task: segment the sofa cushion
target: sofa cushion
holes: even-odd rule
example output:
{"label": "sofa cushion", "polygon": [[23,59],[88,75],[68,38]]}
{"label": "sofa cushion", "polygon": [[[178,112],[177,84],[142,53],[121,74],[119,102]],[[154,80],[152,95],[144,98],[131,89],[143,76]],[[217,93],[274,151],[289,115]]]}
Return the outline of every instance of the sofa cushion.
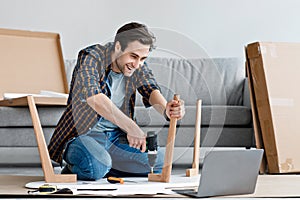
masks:
{"label": "sofa cushion", "polygon": [[[32,122],[30,113],[28,107],[0,107],[0,127],[13,127],[17,126],[22,127],[32,127]],[[65,106],[40,106],[42,107],[37,107],[38,111],[38,112],[42,126],[56,126],[61,116],[65,109]]]}
{"label": "sofa cushion", "polygon": [[[201,109],[201,126],[215,125],[222,126],[220,125],[229,126],[235,126],[233,125],[242,126],[249,126],[252,120],[251,116],[251,112],[250,108],[243,106],[207,106],[203,105]],[[138,125],[143,126],[163,126],[168,124],[164,117],[157,112],[154,108],[145,108],[140,106],[136,108],[136,120]],[[180,125],[185,126],[195,126],[196,110],[195,106],[186,106],[185,109],[186,113],[184,117],[180,122]]]}
{"label": "sofa cushion", "polygon": [[[235,147],[253,147],[254,141],[253,132],[253,128],[249,127],[248,128],[230,127],[221,127],[216,126],[214,127],[201,127],[200,143],[201,147],[230,147],[228,146]],[[194,147],[194,134],[195,130],[194,127],[185,127],[179,126],[177,128],[175,142],[175,147]],[[163,147],[166,146],[167,142],[168,131],[168,127],[141,127],[145,132],[150,131],[155,131],[158,133],[158,137],[159,145]]]}
{"label": "sofa cushion", "polygon": [[[0,134],[1,138],[6,138],[1,140],[0,141],[0,147],[36,147],[37,145],[36,138],[33,127],[21,127],[23,128],[17,127],[8,127],[6,128],[0,128]],[[50,128],[43,128],[43,131],[46,143],[48,144],[52,135],[54,131],[54,127]]]}

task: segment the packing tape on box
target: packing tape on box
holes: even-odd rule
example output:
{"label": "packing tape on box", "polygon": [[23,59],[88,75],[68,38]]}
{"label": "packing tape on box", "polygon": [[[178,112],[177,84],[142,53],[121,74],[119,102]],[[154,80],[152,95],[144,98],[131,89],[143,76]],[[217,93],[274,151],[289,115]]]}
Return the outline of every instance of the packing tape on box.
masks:
{"label": "packing tape on box", "polygon": [[276,58],[278,57],[277,50],[276,51],[276,46],[271,44],[267,45],[262,45],[258,46],[260,47],[260,52],[262,55],[266,54],[270,54],[271,57]]}
{"label": "packing tape on box", "polygon": [[293,163],[293,159],[291,158],[287,158],[285,162],[280,164],[280,169],[285,172],[290,172],[294,170],[295,168],[294,164]]}

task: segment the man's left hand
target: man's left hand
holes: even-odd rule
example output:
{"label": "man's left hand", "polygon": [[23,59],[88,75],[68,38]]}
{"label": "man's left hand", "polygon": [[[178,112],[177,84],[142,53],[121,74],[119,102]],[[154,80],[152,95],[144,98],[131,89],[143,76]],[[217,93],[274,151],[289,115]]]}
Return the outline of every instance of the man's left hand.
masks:
{"label": "man's left hand", "polygon": [[170,120],[170,118],[177,118],[178,120],[182,119],[185,114],[185,112],[184,101],[182,100],[172,100],[168,102],[166,106],[166,114]]}

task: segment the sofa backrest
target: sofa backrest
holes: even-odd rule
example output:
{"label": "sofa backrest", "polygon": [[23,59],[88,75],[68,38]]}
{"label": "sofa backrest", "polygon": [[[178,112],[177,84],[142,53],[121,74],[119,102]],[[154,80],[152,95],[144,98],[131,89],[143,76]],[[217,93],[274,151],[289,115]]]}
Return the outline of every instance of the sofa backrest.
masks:
{"label": "sofa backrest", "polygon": [[[149,57],[146,62],[153,72],[165,98],[169,100],[173,98],[174,93],[180,94],[181,99],[185,100],[185,105],[195,105],[196,99],[202,99],[202,105],[243,105],[243,95],[245,75],[245,68],[242,59],[238,58],[210,58],[188,59],[169,58]],[[72,72],[76,63],[75,59],[65,61],[66,75],[69,84],[70,82]],[[136,106],[143,106],[142,101],[140,96],[138,94]]]}
{"label": "sofa backrest", "polygon": [[[180,94],[181,98],[184,99],[186,105],[195,105],[196,99],[202,99],[203,105],[243,105],[243,93],[245,77],[245,68],[241,58],[210,58],[188,59],[166,58],[153,57],[147,59],[148,66],[152,69],[154,75],[161,88],[163,95],[169,100],[173,98],[173,94],[176,93]],[[140,98],[139,99],[137,105],[142,105]]]}

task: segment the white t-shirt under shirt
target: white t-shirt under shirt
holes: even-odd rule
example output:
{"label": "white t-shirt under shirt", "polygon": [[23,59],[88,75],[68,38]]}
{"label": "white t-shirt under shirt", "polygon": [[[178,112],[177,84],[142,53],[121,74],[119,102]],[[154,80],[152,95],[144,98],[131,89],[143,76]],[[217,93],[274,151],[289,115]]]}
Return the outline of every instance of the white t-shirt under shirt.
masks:
{"label": "white t-shirt under shirt", "polygon": [[[118,73],[114,72],[111,70],[106,81],[110,90],[111,96],[111,101],[120,109],[124,101],[125,93],[125,81],[123,73]],[[117,126],[108,120],[107,120],[103,117],[102,116],[92,129],[92,131],[102,132],[105,131],[112,131],[119,127],[117,127]]]}

